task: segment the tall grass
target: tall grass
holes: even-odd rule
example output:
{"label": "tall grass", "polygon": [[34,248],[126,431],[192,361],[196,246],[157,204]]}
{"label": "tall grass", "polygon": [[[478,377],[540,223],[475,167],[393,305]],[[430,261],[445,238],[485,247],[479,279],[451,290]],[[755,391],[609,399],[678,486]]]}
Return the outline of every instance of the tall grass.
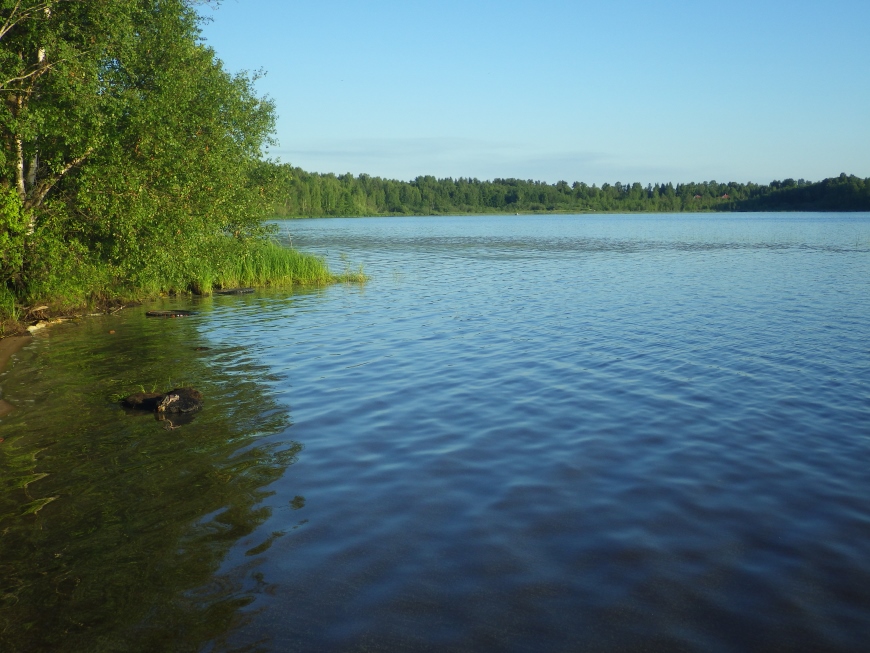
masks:
{"label": "tall grass", "polygon": [[20,316],[20,312],[17,304],[15,295],[4,285],[0,285],[0,320],[10,320],[14,321],[18,320]]}
{"label": "tall grass", "polygon": [[275,241],[268,240],[258,242],[236,256],[224,257],[218,265],[212,266],[204,265],[196,274],[196,278],[190,287],[196,292],[206,294],[217,288],[226,288],[256,286],[287,287],[294,285],[318,286],[336,282],[364,282],[366,277],[361,268],[352,271],[347,265],[341,274],[333,274],[323,258],[283,246]]}
{"label": "tall grass", "polygon": [[322,286],[337,282],[360,283],[368,280],[361,267],[353,270],[345,258],[342,273],[333,274],[323,258],[287,247],[271,240],[242,240],[221,236],[201,244],[197,252],[183,251],[168,247],[149,259],[137,270],[102,262],[95,256],[68,256],[68,251],[58,248],[43,254],[41,266],[20,295],[15,293],[7,284],[0,283],[0,337],[15,331],[26,316],[22,314],[22,306],[40,304],[48,305],[52,314],[83,309],[112,307],[133,300],[144,300],[168,293],[192,293],[207,295],[217,289],[256,287]]}
{"label": "tall grass", "polygon": [[15,295],[4,285],[0,285],[0,338],[4,337],[10,333],[14,333],[17,331],[15,327],[17,322],[21,317],[21,311],[17,304]]}

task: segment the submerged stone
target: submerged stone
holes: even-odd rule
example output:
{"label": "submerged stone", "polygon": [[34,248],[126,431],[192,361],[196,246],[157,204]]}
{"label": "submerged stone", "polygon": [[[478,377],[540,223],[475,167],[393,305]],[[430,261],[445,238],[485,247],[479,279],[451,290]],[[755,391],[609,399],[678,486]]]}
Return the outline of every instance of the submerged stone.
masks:
{"label": "submerged stone", "polygon": [[188,413],[198,411],[203,406],[203,396],[199,391],[193,388],[176,388],[166,393],[146,392],[135,393],[123,399],[121,403],[124,408],[147,411],[156,411],[160,413]]}
{"label": "submerged stone", "polygon": [[203,406],[203,396],[199,391],[193,388],[178,388],[167,392],[156,408],[158,412],[175,413],[185,413],[197,411]]}

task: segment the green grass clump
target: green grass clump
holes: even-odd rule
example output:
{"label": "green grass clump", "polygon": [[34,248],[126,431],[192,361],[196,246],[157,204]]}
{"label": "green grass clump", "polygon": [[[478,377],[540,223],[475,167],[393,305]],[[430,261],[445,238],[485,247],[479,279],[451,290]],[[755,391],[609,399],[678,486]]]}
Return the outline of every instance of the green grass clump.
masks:
{"label": "green grass clump", "polygon": [[284,247],[273,241],[264,241],[254,246],[246,255],[229,262],[219,280],[221,286],[259,286],[268,285],[282,287],[295,284],[312,285],[322,285],[330,282],[332,277],[325,261],[319,257]]}
{"label": "green grass clump", "polygon": [[221,235],[200,241],[192,251],[173,243],[155,250],[147,257],[116,262],[104,261],[75,244],[45,238],[25,286],[17,292],[7,283],[0,282],[0,337],[19,330],[27,316],[23,308],[39,304],[48,305],[50,315],[87,308],[100,310],[132,301],[149,299],[164,294],[189,293],[207,295],[218,289],[245,287],[261,287],[322,286],[338,282],[361,283],[368,280],[361,267],[354,270],[343,256],[344,271],[334,275],[322,257],[302,252],[269,239],[259,238],[243,239]]}
{"label": "green grass clump", "polygon": [[13,293],[4,285],[0,285],[0,321],[6,320],[17,321],[20,317],[20,310],[17,304],[17,299]]}
{"label": "green grass clump", "polygon": [[347,271],[339,275],[332,274],[325,260],[320,257],[283,246],[273,240],[257,242],[241,255],[224,260],[217,270],[208,270],[203,274],[199,275],[195,285],[202,291],[209,292],[216,287],[226,288],[256,286],[288,287],[294,285],[324,285],[338,281],[366,281],[361,269],[356,272]]}

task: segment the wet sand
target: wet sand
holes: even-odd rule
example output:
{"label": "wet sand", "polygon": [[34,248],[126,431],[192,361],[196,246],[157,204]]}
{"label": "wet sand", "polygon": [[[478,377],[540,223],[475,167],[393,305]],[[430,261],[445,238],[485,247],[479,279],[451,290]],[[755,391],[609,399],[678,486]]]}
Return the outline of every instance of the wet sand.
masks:
{"label": "wet sand", "polygon": [[[2,372],[12,355],[18,351],[25,345],[31,341],[31,335],[18,336],[8,337],[0,340],[0,372]],[[0,418],[4,417],[14,410],[13,405],[0,398]]]}

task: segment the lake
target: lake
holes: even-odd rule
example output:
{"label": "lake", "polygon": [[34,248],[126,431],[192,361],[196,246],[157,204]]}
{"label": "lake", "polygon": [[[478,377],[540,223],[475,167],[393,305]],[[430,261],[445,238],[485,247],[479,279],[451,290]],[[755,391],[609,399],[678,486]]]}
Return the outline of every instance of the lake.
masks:
{"label": "lake", "polygon": [[[260,290],[252,295],[176,298],[39,331],[0,377],[3,398],[17,409],[0,421],[0,645],[2,651],[860,651],[870,636],[870,214],[826,214],[502,216],[303,220],[278,223],[284,241],[328,258],[333,269],[362,264],[371,282],[301,291]],[[116,401],[125,393],[184,385],[202,389],[207,404],[192,421],[171,423],[124,412]],[[194,309],[194,317],[163,320],[144,317],[153,308]]]}

